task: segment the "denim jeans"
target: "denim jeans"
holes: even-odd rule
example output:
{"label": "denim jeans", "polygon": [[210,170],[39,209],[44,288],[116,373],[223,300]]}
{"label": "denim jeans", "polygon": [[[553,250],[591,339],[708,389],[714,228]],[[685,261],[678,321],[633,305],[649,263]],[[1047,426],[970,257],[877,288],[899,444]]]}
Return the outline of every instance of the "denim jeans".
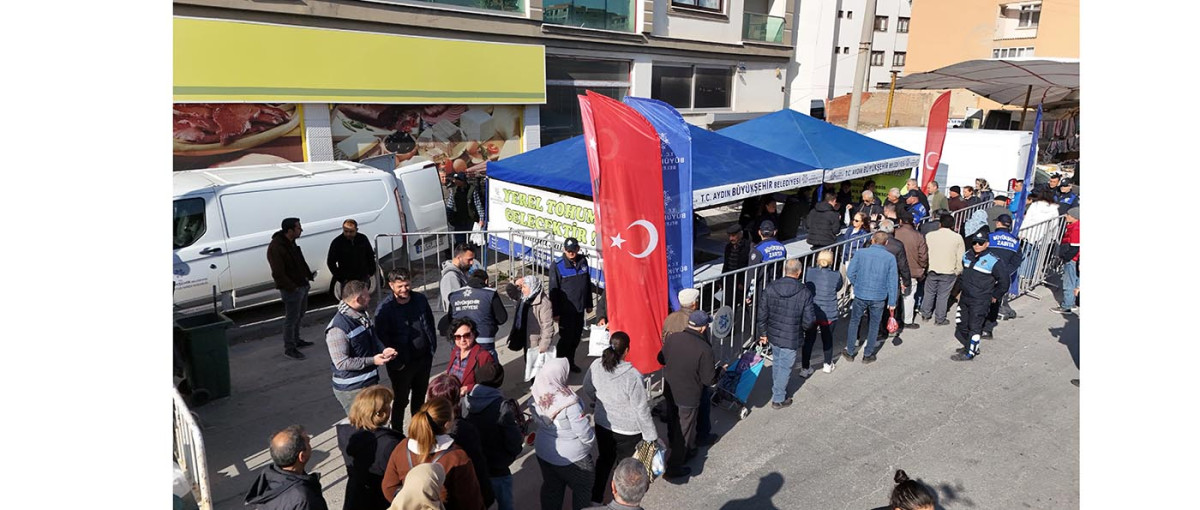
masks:
{"label": "denim jeans", "polygon": [[494,492],[499,510],[513,510],[513,479],[511,475],[496,477],[491,477],[490,482]]}
{"label": "denim jeans", "polygon": [[791,372],[796,360],[797,350],[791,349],[772,344],[773,353],[772,374],[772,403],[778,403],[783,402],[786,398],[786,392],[790,377]]}
{"label": "denim jeans", "polygon": [[1075,307],[1075,296],[1074,291],[1079,285],[1079,280],[1076,261],[1070,261],[1063,265],[1062,308],[1069,309]]}
{"label": "denim jeans", "polygon": [[886,300],[873,301],[855,298],[851,308],[850,321],[847,336],[846,353],[852,356],[856,355],[857,341],[859,326],[864,314],[868,315],[868,338],[864,353],[866,357],[874,354],[878,341],[877,326],[882,321]]}
{"label": "denim jeans", "polygon": [[285,307],[285,317],[283,325],[283,338],[285,346],[285,351],[296,350],[298,347],[300,323],[305,313],[307,306],[308,294],[310,289],[310,285],[305,285],[292,292],[279,291]]}

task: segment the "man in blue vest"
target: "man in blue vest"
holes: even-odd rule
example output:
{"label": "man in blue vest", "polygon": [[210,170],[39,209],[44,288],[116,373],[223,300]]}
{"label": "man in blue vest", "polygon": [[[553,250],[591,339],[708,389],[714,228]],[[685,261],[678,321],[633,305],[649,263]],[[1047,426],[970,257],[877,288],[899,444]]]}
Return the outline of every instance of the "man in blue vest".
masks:
{"label": "man in blue vest", "polygon": [[1054,195],[1054,199],[1060,210],[1060,214],[1065,214],[1070,208],[1078,206],[1079,202],[1078,194],[1072,191],[1072,183],[1068,180],[1063,180],[1058,190]]}
{"label": "man in blue vest", "polygon": [[396,349],[389,347],[385,348],[376,336],[369,317],[365,313],[371,301],[367,283],[353,279],[343,286],[343,298],[335,314],[326,329],[326,342],[332,362],[332,382],[334,395],[347,413],[356,395],[362,389],[379,383],[378,366],[384,365],[396,356]]}
{"label": "man in blue vest", "polygon": [[963,254],[963,272],[960,279],[961,291],[959,302],[960,321],[956,328],[955,336],[964,346],[951,359],[955,361],[969,361],[980,354],[978,346],[981,338],[983,326],[991,304],[999,301],[1007,291],[1009,270],[1001,259],[988,251],[989,243],[987,234],[980,232],[969,237],[972,247]]}
{"label": "man in blue vest", "polygon": [[[787,255],[786,248],[775,237],[777,231],[774,222],[767,220],[761,223],[759,227],[759,233],[763,240],[754,246],[750,253],[749,266],[754,266],[759,264],[773,262],[785,259]],[[752,296],[755,288],[760,291],[780,276],[782,267],[779,263],[773,266],[769,265],[764,268],[751,270],[754,286],[751,292]],[[747,298],[747,304],[751,303],[752,299]]]}
{"label": "man in blue vest", "polygon": [[580,250],[580,244],[576,238],[568,237],[564,243],[562,257],[557,260],[552,268],[549,287],[554,319],[559,323],[560,340],[556,348],[556,357],[568,359],[570,373],[581,372],[574,359],[576,350],[581,341],[585,313],[591,313],[593,306],[592,285],[587,257]]}
{"label": "man in blue vest", "polygon": [[448,294],[449,307],[447,314],[443,316],[438,326],[443,335],[449,335],[448,328],[453,320],[466,317],[473,320],[477,324],[478,335],[475,340],[483,349],[488,351],[498,360],[498,354],[495,348],[495,342],[500,326],[508,320],[508,315],[498,293],[493,289],[487,287],[488,279],[487,270],[477,269],[471,272],[467,282],[468,286]]}
{"label": "man in blue vest", "polygon": [[[988,235],[989,247],[988,252],[998,257],[1010,271],[1005,281],[1005,288],[1008,289],[1016,275],[1022,259],[1019,239],[1011,233],[1012,219],[1008,214],[1002,214],[995,221],[993,231]],[[1001,318],[1008,319],[1016,317],[1016,313],[1008,303],[1009,296],[1006,291],[1001,299],[990,305],[987,320],[985,321],[981,337],[985,339],[993,338],[993,330]]]}

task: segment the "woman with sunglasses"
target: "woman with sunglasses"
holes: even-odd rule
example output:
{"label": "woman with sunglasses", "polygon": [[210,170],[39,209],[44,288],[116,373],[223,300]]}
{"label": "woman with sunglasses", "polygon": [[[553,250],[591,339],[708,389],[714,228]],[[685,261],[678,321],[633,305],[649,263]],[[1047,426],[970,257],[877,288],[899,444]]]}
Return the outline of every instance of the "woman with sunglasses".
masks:
{"label": "woman with sunglasses", "polygon": [[498,362],[490,353],[474,341],[477,335],[476,323],[469,318],[456,318],[450,325],[449,336],[454,345],[446,372],[456,377],[461,381],[460,394],[465,396],[475,384],[475,372],[478,366]]}

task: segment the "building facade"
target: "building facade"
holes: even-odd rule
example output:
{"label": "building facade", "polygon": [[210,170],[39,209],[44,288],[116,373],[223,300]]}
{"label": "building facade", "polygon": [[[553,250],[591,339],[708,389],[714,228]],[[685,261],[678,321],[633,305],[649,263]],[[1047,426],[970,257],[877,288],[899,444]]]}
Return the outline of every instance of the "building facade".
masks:
{"label": "building facade", "polygon": [[669,2],[626,0],[391,0],[279,2],[247,2],[239,0],[179,0],[174,3],[175,45],[174,73],[176,169],[277,161],[361,160],[393,153],[397,162],[419,155],[445,165],[447,170],[482,169],[482,164],[583,133],[576,96],[589,89],[619,99],[627,95],[658,98],[678,108],[689,123],[715,128],[782,108],[787,68],[792,56],[792,0],[677,0]]}
{"label": "building facade", "polygon": [[1050,0],[1006,3],[983,0],[922,0],[913,6],[914,18],[909,44],[908,73],[925,72],[959,62],[977,59],[1035,57],[1079,58],[1079,2],[1075,0]]}

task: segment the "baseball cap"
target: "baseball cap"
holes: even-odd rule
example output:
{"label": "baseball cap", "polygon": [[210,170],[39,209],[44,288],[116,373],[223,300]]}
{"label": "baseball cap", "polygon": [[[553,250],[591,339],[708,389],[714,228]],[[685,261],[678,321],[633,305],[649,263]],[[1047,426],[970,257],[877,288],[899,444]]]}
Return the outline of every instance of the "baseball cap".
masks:
{"label": "baseball cap", "polygon": [[702,310],[697,310],[690,313],[688,324],[692,327],[700,327],[708,325],[711,321],[710,316]]}
{"label": "baseball cap", "polygon": [[764,220],[759,227],[760,232],[775,232],[776,228],[775,224],[770,220]]}
{"label": "baseball cap", "polygon": [[686,288],[678,292],[677,295],[678,300],[681,305],[685,304],[689,305],[697,301],[700,295],[700,290],[693,288]]}
{"label": "baseball cap", "polygon": [[961,187],[957,185],[956,185],[949,187],[950,191],[957,193],[961,193]]}
{"label": "baseball cap", "polygon": [[743,232],[743,226],[737,223],[733,223],[726,229],[726,233],[730,235],[737,233]]}
{"label": "baseball cap", "polygon": [[988,243],[988,235],[982,232],[978,232],[970,237],[970,241],[974,244],[984,244]]}
{"label": "baseball cap", "polygon": [[1001,224],[1010,229],[1012,225],[1012,219],[1010,215],[1005,214],[1001,214],[1001,215],[997,217],[996,221]]}
{"label": "baseball cap", "polygon": [[1007,196],[1002,194],[995,194],[993,200],[1005,201],[1009,200]]}
{"label": "baseball cap", "polygon": [[563,247],[565,251],[575,252],[579,251],[580,247],[579,242],[576,238],[572,237],[567,237],[564,243]]}

